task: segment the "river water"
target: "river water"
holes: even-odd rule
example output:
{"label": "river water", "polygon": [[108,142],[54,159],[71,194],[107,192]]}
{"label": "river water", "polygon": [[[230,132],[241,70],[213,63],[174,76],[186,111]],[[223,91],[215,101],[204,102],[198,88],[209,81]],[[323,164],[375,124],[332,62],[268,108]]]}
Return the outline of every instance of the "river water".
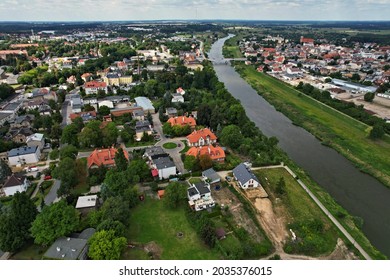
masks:
{"label": "river water", "polygon": [[364,222],[362,230],[374,246],[390,258],[390,190],[374,178],[361,172],[345,158],[334,150],[322,145],[315,137],[305,130],[292,124],[290,120],[278,111],[264,99],[244,80],[238,74],[231,65],[223,62],[222,47],[228,36],[213,44],[209,54],[209,59],[213,60],[214,68],[220,81],[224,83],[229,92],[240,101],[244,108],[248,117],[255,123],[266,136],[276,136],[279,140],[279,146],[320,185],[342,206],[351,214],[363,218]]}

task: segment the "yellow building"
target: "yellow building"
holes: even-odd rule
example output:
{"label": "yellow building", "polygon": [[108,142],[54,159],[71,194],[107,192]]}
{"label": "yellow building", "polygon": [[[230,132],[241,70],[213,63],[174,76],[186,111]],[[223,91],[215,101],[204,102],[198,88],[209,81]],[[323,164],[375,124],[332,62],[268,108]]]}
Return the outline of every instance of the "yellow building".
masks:
{"label": "yellow building", "polygon": [[104,82],[108,85],[110,86],[114,85],[116,86],[128,84],[132,83],[133,79],[132,76],[120,76],[119,74],[115,73],[108,73],[107,75],[103,77]]}

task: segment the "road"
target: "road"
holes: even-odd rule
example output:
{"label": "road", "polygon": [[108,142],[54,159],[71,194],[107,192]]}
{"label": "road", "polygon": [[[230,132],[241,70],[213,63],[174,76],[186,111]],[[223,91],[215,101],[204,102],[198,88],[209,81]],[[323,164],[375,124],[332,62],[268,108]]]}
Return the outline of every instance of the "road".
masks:
{"label": "road", "polygon": [[57,180],[55,180],[53,185],[50,191],[46,196],[44,200],[46,205],[49,205],[56,201],[57,197],[57,192],[60,187],[61,183],[61,181]]}
{"label": "road", "polygon": [[62,105],[61,114],[63,119],[61,125],[62,129],[63,128],[68,124],[68,117],[70,113],[70,102],[67,100],[65,100]]}

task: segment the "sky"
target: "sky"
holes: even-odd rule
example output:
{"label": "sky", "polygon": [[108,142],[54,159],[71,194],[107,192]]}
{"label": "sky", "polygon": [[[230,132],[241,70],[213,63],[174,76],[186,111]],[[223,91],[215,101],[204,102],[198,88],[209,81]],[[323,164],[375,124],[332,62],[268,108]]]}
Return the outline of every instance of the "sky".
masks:
{"label": "sky", "polygon": [[211,0],[207,1],[195,0],[0,0],[0,21],[95,21],[138,20],[201,19],[233,19],[256,20],[377,20],[390,20],[390,0],[338,0],[334,1],[328,0]]}

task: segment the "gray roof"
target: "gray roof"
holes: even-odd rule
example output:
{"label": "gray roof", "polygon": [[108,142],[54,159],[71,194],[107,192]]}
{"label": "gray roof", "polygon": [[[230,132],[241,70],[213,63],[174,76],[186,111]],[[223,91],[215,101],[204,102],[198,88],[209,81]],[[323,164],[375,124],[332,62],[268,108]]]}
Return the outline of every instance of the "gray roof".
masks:
{"label": "gray roof", "polygon": [[120,95],[118,96],[109,96],[105,97],[105,100],[116,101],[121,101],[128,100],[126,101],[130,100],[130,96],[126,95]]}
{"label": "gray roof", "polygon": [[147,156],[152,157],[159,155],[165,155],[166,153],[162,148],[161,146],[153,146],[155,147],[146,148],[145,153]]}
{"label": "gray roof", "polygon": [[198,191],[195,187],[189,187],[187,191],[189,196],[191,197],[200,193]]}
{"label": "gray roof", "polygon": [[155,109],[153,105],[149,99],[145,97],[136,97],[135,100],[136,104],[141,107],[145,110],[153,110]]}
{"label": "gray roof", "polygon": [[144,112],[141,108],[141,110],[137,110],[133,111],[133,114],[132,112],[133,116],[144,116]]}
{"label": "gray roof", "polygon": [[91,228],[88,228],[79,234],[77,238],[63,237],[57,239],[45,253],[44,257],[54,259],[58,259],[75,260],[80,259],[80,255],[83,251],[87,244],[89,238],[95,233],[95,229]]}
{"label": "gray roof", "polygon": [[0,121],[7,118],[11,115],[13,114],[11,113],[6,113],[0,112]]}
{"label": "gray roof", "polygon": [[233,169],[233,173],[236,178],[242,185],[246,183],[251,179],[255,180],[255,181],[259,182],[259,181],[255,175],[242,163],[237,166],[237,167]]}
{"label": "gray roof", "polygon": [[197,189],[200,194],[201,195],[205,194],[210,193],[209,185],[203,182],[200,182],[193,184],[196,189]]}
{"label": "gray roof", "polygon": [[36,146],[31,146],[29,147],[22,147],[13,149],[8,152],[8,157],[18,156],[19,155],[23,155],[32,154],[36,152],[36,150],[40,147]]}
{"label": "gray roof", "polygon": [[208,169],[202,172],[202,176],[206,177],[212,182],[216,182],[220,181],[220,177],[216,171],[212,168],[211,168],[209,169]]}
{"label": "gray roof", "polygon": [[3,107],[3,111],[13,111],[17,109],[21,104],[22,102],[20,101],[18,102],[8,103],[7,105]]}
{"label": "gray roof", "polygon": [[167,156],[163,157],[162,157],[154,159],[153,162],[156,166],[157,169],[161,169],[168,168],[176,166],[175,165],[171,159]]}
{"label": "gray roof", "polygon": [[177,109],[173,107],[170,107],[166,108],[167,115],[168,114],[177,114]]}
{"label": "gray roof", "polygon": [[16,121],[14,122],[19,124],[26,120],[30,122],[30,121],[35,119],[35,116],[31,114],[27,114],[27,115],[18,116],[15,120]]}

